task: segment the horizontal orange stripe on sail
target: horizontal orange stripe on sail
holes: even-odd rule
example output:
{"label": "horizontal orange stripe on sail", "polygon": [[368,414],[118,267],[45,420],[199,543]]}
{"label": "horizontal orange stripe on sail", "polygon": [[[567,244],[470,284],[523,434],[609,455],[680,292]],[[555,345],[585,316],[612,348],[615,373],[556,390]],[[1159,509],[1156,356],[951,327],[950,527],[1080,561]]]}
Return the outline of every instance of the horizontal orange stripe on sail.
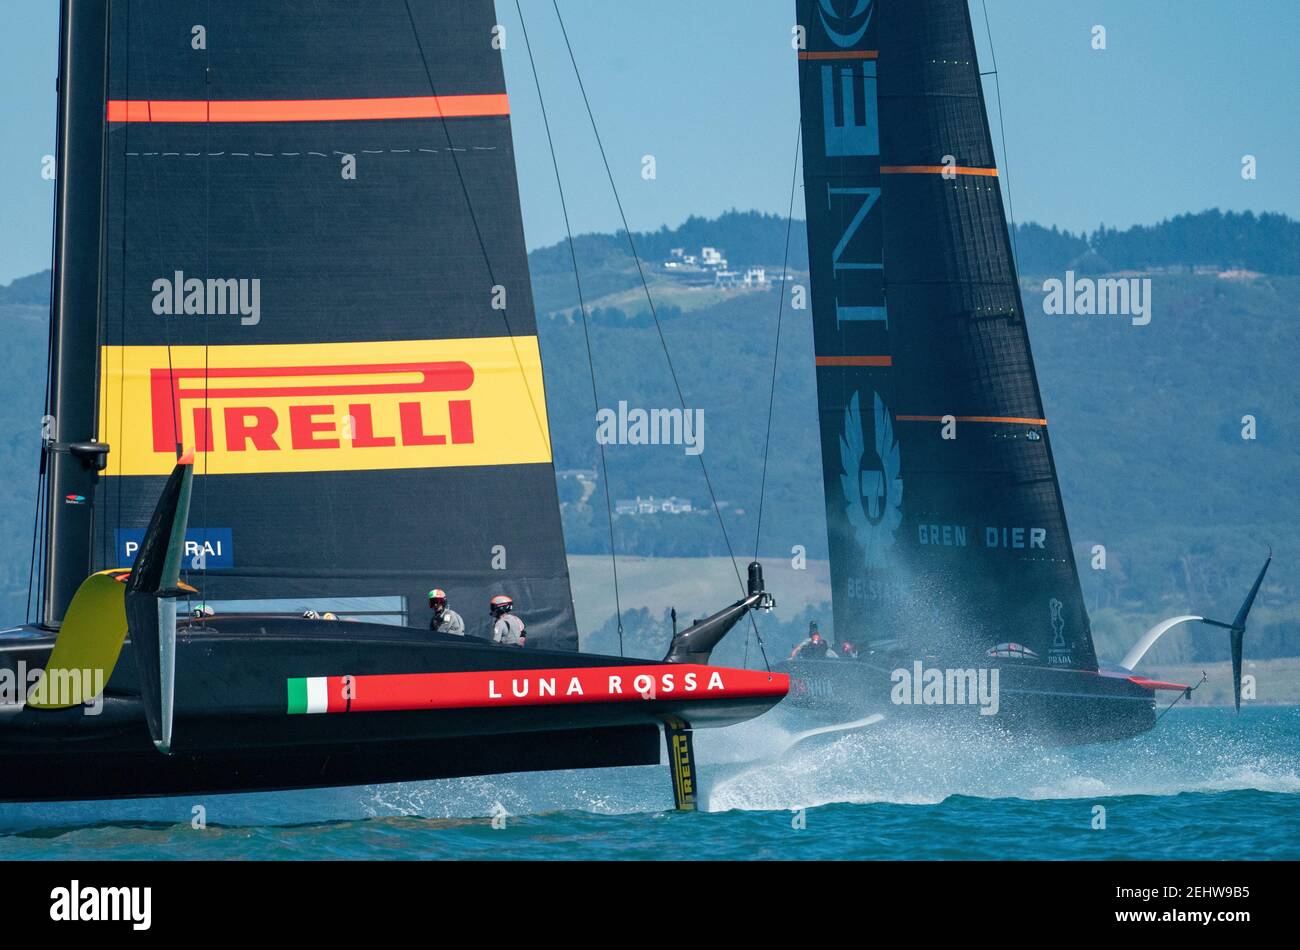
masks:
{"label": "horizontal orange stripe on sail", "polygon": [[[955,416],[956,421],[963,422],[988,423],[1021,424],[1046,426],[1047,420],[1043,418],[1008,417],[980,416]],[[916,415],[898,415],[894,417],[899,421],[913,421],[939,422],[943,421],[944,416]]]}
{"label": "horizontal orange stripe on sail", "polygon": [[892,366],[892,356],[832,356],[816,357],[815,366],[854,366],[887,367]]}
{"label": "horizontal orange stripe on sail", "polygon": [[469,117],[509,115],[508,95],[504,94],[342,99],[270,100],[108,100],[106,119],[110,122],[173,123],[208,123],[343,121]]}
{"label": "horizontal orange stripe on sail", "polygon": [[843,60],[878,59],[878,50],[866,50],[864,51],[799,51],[798,60]]}
{"label": "horizontal orange stripe on sail", "polygon": [[882,174],[942,174],[947,171],[957,175],[970,175],[975,176],[998,177],[998,172],[996,168],[983,168],[959,166],[929,165],[902,165],[900,166],[881,166],[880,170]]}

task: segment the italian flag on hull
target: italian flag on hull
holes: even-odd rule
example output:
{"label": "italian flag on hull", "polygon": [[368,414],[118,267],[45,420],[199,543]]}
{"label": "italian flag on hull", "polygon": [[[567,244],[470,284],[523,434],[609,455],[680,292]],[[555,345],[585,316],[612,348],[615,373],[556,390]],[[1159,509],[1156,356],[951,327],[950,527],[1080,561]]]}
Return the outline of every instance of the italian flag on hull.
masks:
{"label": "italian flag on hull", "polygon": [[291,678],[287,681],[288,687],[288,714],[322,713],[328,712],[327,679],[323,677]]}

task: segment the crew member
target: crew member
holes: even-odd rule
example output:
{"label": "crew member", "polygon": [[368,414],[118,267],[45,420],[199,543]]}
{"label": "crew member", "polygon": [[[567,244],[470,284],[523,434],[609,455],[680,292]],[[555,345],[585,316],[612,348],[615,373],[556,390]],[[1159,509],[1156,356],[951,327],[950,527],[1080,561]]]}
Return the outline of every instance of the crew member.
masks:
{"label": "crew member", "polygon": [[435,632],[461,636],[465,636],[465,627],[462,617],[456,612],[448,608],[446,594],[442,589],[435,588],[429,591],[428,598],[432,616],[430,623],[430,629]]}
{"label": "crew member", "polygon": [[340,619],[335,613],[327,611],[323,613],[319,613],[315,609],[306,608],[301,615],[303,619],[317,620],[336,621]]}
{"label": "crew member", "polygon": [[790,659],[811,659],[836,658],[836,653],[831,650],[828,642],[823,638],[818,629],[816,621],[811,621],[809,627],[809,636],[798,644],[793,650]]}
{"label": "crew member", "polygon": [[840,642],[838,651],[840,657],[852,659],[857,659],[859,655],[857,648],[849,641],[845,640]]}
{"label": "crew member", "polygon": [[192,616],[200,619],[214,616],[215,612],[214,608],[204,602],[202,602],[192,607]]}
{"label": "crew member", "polygon": [[493,641],[499,644],[525,646],[525,623],[513,613],[513,599],[506,595],[497,595],[490,600],[490,612],[494,622]]}

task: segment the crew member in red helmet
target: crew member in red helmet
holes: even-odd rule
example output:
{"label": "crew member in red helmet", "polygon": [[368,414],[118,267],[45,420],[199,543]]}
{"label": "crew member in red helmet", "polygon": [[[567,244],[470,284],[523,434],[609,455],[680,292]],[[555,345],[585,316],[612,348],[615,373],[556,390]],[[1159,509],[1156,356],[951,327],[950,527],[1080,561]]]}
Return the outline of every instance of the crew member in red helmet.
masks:
{"label": "crew member in red helmet", "polygon": [[429,628],[435,632],[461,636],[465,636],[465,628],[463,620],[457,612],[448,608],[447,594],[441,589],[435,588],[429,591],[428,600],[432,615]]}
{"label": "crew member in red helmet", "polygon": [[790,656],[790,660],[809,659],[837,658],[836,653],[830,649],[830,645],[822,636],[817,627],[816,621],[810,621],[808,637],[795,646]]}

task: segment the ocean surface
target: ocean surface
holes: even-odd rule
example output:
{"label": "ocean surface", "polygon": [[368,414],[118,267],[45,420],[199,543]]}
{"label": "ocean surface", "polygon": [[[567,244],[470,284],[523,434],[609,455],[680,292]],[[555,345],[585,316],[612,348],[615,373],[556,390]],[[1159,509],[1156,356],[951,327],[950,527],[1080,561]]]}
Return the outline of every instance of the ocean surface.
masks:
{"label": "ocean surface", "polygon": [[673,812],[667,766],[506,776],[301,792],[125,802],[0,805],[0,859],[1300,859],[1300,706],[1243,710],[1174,708],[1151,733],[1121,742],[1061,750],[993,734],[879,727],[788,745],[800,722],[768,716],[740,727],[696,734],[705,809],[694,813]]}

